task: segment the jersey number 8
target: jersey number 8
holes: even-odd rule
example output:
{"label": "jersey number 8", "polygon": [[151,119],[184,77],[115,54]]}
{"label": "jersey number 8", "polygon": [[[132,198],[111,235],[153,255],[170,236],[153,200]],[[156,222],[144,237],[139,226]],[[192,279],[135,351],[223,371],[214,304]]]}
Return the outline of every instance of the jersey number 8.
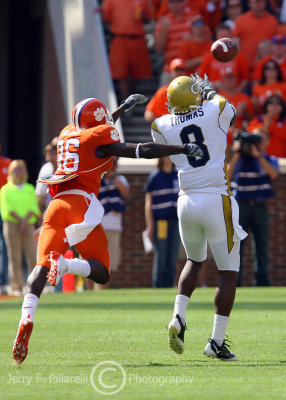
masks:
{"label": "jersey number 8", "polygon": [[[203,157],[199,159],[197,159],[193,157],[187,156],[188,162],[193,168],[195,168],[203,166],[210,160],[210,157],[209,152],[207,146],[203,143],[204,141],[204,137],[201,128],[198,126],[193,124],[183,128],[180,133],[180,137],[182,141],[183,144],[190,143],[194,143],[198,145],[201,149],[203,152]],[[191,136],[195,139],[194,140],[190,140],[190,136]]]}

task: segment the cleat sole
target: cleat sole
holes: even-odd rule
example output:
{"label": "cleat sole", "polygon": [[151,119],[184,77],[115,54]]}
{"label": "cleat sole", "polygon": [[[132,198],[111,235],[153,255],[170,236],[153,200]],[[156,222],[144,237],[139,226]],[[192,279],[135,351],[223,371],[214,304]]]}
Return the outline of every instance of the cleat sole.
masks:
{"label": "cleat sole", "polygon": [[178,354],[182,354],[184,350],[184,344],[178,336],[178,332],[176,328],[172,326],[168,328],[169,336],[168,342],[170,349],[177,353]]}

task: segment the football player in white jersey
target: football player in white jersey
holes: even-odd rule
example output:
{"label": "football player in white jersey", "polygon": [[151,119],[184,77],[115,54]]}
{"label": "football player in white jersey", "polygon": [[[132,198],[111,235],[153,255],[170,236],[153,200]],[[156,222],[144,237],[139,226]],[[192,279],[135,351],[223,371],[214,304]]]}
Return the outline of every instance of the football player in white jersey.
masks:
{"label": "football player in white jersey", "polygon": [[219,281],[214,300],[215,308],[214,322],[212,335],[204,350],[204,354],[210,357],[231,361],[238,359],[229,349],[225,339],[225,334],[235,296],[237,278],[239,267],[239,254],[240,240],[244,239],[247,235],[238,224],[238,207],[230,189],[226,168],[226,157],[227,135],[229,128],[234,122],[236,113],[232,104],[225,98],[217,94],[206,76],[203,80],[197,73],[190,77],[182,76],[173,80],[168,87],[167,95],[170,114],[161,117],[154,120],[151,131],[153,140],[158,143],[173,145],[195,143],[203,150],[203,158],[191,158],[181,154],[170,157],[178,169],[178,174],[180,189],[178,203],[178,211],[180,235],[187,255],[187,261],[181,274],[178,285],[178,293],[176,297],[173,318],[168,327],[170,348],[178,354],[182,354],[184,349],[185,315],[190,297],[196,286],[198,274],[207,254],[207,243],[209,244],[219,272]]}

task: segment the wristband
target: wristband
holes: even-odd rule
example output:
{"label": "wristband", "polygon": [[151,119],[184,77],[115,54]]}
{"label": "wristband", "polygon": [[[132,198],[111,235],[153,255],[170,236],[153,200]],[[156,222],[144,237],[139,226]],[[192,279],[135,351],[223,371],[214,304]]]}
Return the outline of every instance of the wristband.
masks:
{"label": "wristband", "polygon": [[122,102],[121,106],[123,107],[126,112],[129,108],[129,106],[126,102]]}
{"label": "wristband", "polygon": [[136,148],[135,152],[136,158],[140,158],[139,152],[140,148],[140,147],[142,143],[139,143]]}
{"label": "wristband", "polygon": [[212,100],[212,98],[216,95],[216,91],[212,89],[210,89],[204,92],[204,96],[203,96],[207,101]]}

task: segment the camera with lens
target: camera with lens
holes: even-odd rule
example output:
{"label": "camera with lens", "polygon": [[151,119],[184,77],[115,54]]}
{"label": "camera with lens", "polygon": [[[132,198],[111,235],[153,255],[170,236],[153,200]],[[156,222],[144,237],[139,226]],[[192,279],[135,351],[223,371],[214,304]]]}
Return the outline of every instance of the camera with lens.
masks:
{"label": "camera with lens", "polygon": [[251,154],[251,147],[253,144],[257,146],[261,141],[262,140],[262,136],[258,134],[252,134],[251,132],[245,131],[239,131],[234,139],[240,143],[240,150],[239,150],[242,156],[246,156]]}

